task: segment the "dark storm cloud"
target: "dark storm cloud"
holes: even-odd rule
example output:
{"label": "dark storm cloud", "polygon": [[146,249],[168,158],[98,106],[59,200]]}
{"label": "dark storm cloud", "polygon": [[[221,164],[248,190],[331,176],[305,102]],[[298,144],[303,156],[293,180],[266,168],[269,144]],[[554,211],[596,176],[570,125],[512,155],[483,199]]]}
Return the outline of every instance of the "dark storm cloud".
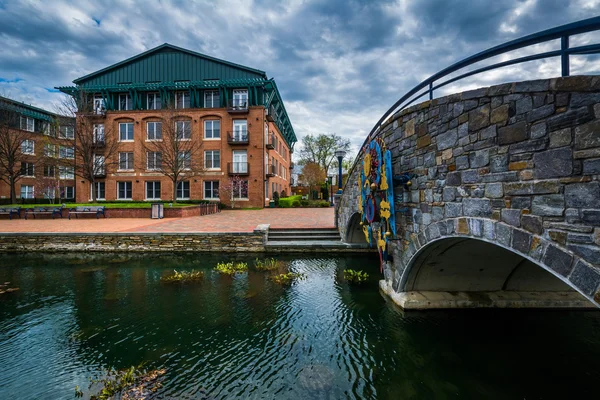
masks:
{"label": "dark storm cloud", "polygon": [[[510,1],[466,0],[403,0],[391,1],[351,0],[318,1],[314,0],[251,0],[231,2],[205,0],[197,1],[133,1],[79,2],[62,0],[40,3],[0,1],[0,92],[51,109],[60,96],[51,87],[70,84],[72,80],[166,42],[206,54],[266,71],[269,77],[275,77],[297,134],[335,132],[349,138],[358,146],[382,113],[410,88],[435,72],[471,54],[512,39],[544,29],[597,15],[600,7],[598,0],[514,0]],[[451,86],[448,91],[537,76],[542,73],[558,74],[558,63],[522,66],[467,80],[463,86]],[[596,60],[578,66],[583,71],[598,70]]]}

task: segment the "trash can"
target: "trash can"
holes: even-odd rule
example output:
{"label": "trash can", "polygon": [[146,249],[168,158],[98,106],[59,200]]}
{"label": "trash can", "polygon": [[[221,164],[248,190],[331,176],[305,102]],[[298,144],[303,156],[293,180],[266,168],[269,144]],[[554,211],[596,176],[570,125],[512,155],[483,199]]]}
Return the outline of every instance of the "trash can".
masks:
{"label": "trash can", "polygon": [[152,203],[151,206],[151,218],[154,219],[160,219],[164,218],[164,204],[162,203]]}
{"label": "trash can", "polygon": [[275,208],[275,202],[274,200],[270,200],[269,204],[270,208]]}

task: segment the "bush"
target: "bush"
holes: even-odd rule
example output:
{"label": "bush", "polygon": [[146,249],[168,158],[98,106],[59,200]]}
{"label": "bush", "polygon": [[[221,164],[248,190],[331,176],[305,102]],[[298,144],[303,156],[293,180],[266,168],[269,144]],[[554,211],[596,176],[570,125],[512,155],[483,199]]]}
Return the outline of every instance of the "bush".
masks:
{"label": "bush", "polygon": [[275,206],[278,206],[279,204],[279,202],[280,198],[279,193],[278,191],[274,191],[273,194],[273,201],[275,202]]}
{"label": "bush", "polygon": [[174,270],[174,274],[161,278],[161,282],[166,283],[187,283],[198,282],[202,280],[205,274],[201,271],[197,271],[193,270],[190,272],[185,271],[181,272]]}
{"label": "bush", "polygon": [[345,270],[344,271],[344,279],[346,280],[350,283],[356,284],[360,284],[364,282],[368,279],[368,275],[366,272],[353,270],[351,269],[347,269]]}
{"label": "bush", "polygon": [[282,190],[281,194],[280,195],[281,198],[283,198],[287,197],[287,194],[285,190]]}
{"label": "bush", "polygon": [[297,208],[301,206],[301,202],[297,200],[294,200],[292,203],[292,207]]}
{"label": "bush", "polygon": [[318,207],[330,207],[330,205],[329,201],[322,201],[318,202]]}
{"label": "bush", "polygon": [[239,262],[237,263],[231,262],[227,263],[218,263],[214,270],[222,274],[230,275],[234,275],[240,273],[246,272],[248,268],[247,263]]}
{"label": "bush", "polygon": [[283,197],[279,199],[279,207],[285,208],[289,208],[293,206],[293,202],[297,200],[301,200],[302,195],[294,195],[296,196],[292,196],[284,198]]}
{"label": "bush", "polygon": [[300,200],[300,203],[302,207],[308,207],[310,204],[311,203],[307,200]]}

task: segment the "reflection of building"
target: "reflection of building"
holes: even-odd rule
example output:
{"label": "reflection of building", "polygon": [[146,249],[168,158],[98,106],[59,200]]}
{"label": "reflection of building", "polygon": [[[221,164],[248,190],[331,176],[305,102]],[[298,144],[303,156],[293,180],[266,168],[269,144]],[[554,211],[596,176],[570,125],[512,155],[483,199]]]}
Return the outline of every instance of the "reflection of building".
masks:
{"label": "reflection of building", "polygon": [[[75,80],[75,87],[61,87],[60,90],[77,98],[85,97],[93,107],[92,113],[78,116],[92,119],[94,124],[107,135],[114,134],[118,141],[118,162],[112,171],[103,171],[94,189],[101,200],[171,200],[174,183],[158,170],[166,162],[167,154],[162,151],[148,151],[147,142],[166,140],[168,130],[176,131],[178,141],[195,141],[202,144],[202,150],[197,152],[197,160],[185,151],[175,152],[184,162],[203,164],[201,174],[182,173],[183,178],[177,184],[177,199],[226,201],[222,189],[233,175],[245,182],[233,191],[241,206],[265,206],[265,198],[271,198],[273,191],[289,191],[291,150],[297,139],[274,80],[268,79],[265,72],[217,59],[170,45],[164,44],[141,54]],[[81,202],[90,200],[92,187],[89,182],[78,180],[77,200]]]}
{"label": "reflection of building", "polygon": [[2,148],[0,156],[3,160],[0,172],[4,178],[0,183],[0,199],[10,199],[10,186],[4,179],[8,180],[6,161],[7,154],[15,161],[13,170],[15,175],[15,191],[17,199],[54,199],[58,198],[69,200],[75,198],[74,161],[74,136],[72,119],[66,119],[45,110],[6,98],[0,96],[0,135],[2,135]]}

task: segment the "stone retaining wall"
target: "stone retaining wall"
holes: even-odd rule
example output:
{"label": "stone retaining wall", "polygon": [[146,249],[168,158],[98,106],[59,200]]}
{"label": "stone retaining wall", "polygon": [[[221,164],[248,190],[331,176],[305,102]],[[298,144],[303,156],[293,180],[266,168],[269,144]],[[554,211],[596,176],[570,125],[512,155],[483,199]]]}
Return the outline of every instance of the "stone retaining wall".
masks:
{"label": "stone retaining wall", "polygon": [[[151,208],[106,208],[106,218],[151,218]],[[170,208],[166,204],[164,207],[164,218],[181,218],[205,215],[203,212],[203,208],[198,205]],[[51,219],[53,216],[44,214],[45,215],[36,215],[35,219]],[[79,218],[91,218],[96,219],[95,214],[81,215],[81,214],[76,216]],[[48,205],[26,205],[21,208],[34,208],[35,206],[42,207],[48,207]],[[69,209],[63,209],[63,218],[68,218],[69,213]],[[8,215],[0,215],[0,219],[9,219]],[[21,218],[24,218],[24,209],[21,212]],[[32,214],[27,219],[34,219]],[[75,218],[74,214],[71,219]]]}

